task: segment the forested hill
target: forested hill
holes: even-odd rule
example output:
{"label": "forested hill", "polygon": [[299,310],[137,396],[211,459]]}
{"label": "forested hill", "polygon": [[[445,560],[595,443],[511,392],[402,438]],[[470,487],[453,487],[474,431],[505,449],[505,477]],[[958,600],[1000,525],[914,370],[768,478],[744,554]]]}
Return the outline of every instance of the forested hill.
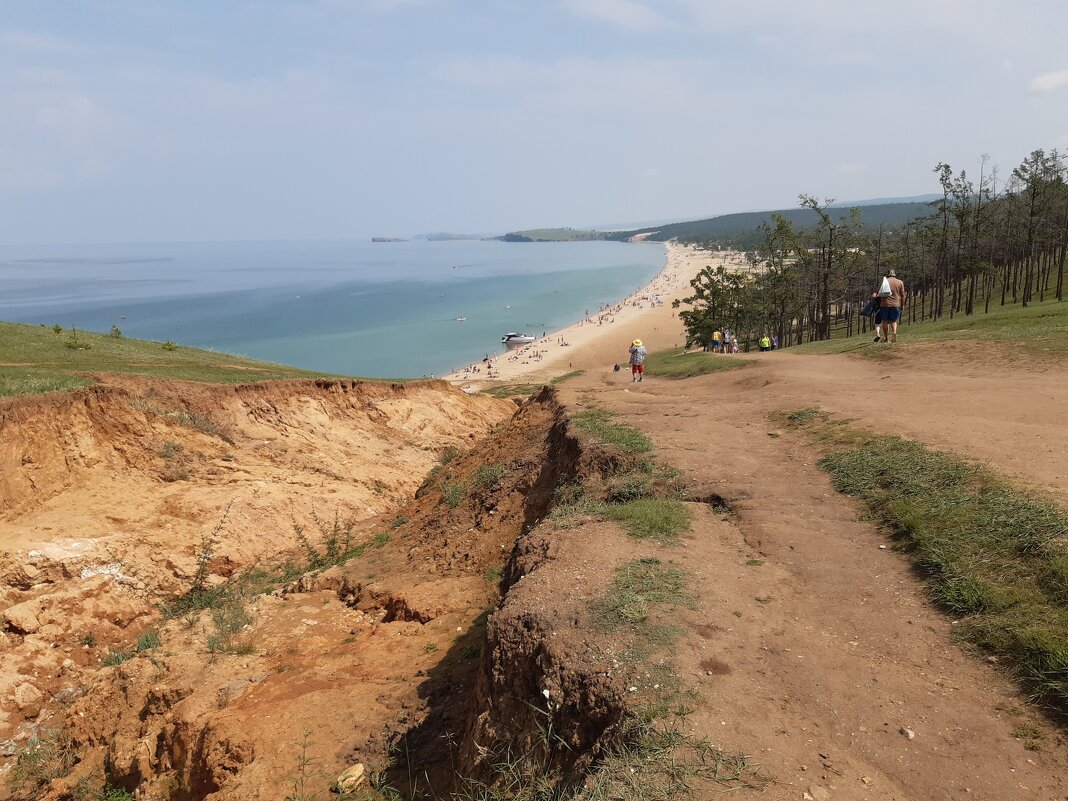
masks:
{"label": "forested hill", "polygon": [[[744,250],[752,249],[763,241],[759,226],[765,223],[774,227],[773,214],[783,215],[797,230],[815,227],[820,221],[816,213],[806,207],[775,211],[736,213],[699,220],[628,231],[607,232],[604,238],[612,240],[625,240],[640,234],[648,234],[647,239],[654,241],[666,241],[674,239],[684,243],[721,244]],[[858,207],[861,225],[870,229],[899,227],[914,219],[929,216],[934,211],[928,202],[905,202],[862,206]],[[850,208],[827,208],[833,218],[850,216]]]}

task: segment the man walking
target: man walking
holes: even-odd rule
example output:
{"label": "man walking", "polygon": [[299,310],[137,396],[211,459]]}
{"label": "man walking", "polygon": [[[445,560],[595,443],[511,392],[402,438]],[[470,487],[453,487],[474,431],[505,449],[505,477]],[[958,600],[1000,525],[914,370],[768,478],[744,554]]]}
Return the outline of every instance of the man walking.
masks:
{"label": "man walking", "polygon": [[630,362],[632,369],[632,382],[643,382],[644,362],[647,355],[647,351],[640,339],[635,339],[629,349],[630,357]]}
{"label": "man walking", "polygon": [[896,343],[898,326],[906,298],[906,291],[904,283],[897,277],[894,269],[888,269],[879,290],[873,296],[879,298],[879,309],[877,320],[881,327],[881,342]]}

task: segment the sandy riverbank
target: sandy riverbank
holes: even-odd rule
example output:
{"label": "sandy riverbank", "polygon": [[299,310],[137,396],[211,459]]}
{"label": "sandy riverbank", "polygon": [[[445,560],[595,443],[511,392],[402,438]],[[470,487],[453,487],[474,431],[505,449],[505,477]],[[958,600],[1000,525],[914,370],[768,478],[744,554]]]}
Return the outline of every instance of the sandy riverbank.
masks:
{"label": "sandy riverbank", "polygon": [[740,253],[708,251],[668,242],[665,266],[650,283],[618,302],[565,329],[551,333],[524,347],[501,354],[490,360],[492,369],[485,363],[475,363],[443,377],[473,390],[487,384],[505,383],[519,379],[532,382],[545,381],[573,370],[598,368],[628,361],[627,349],[634,339],[641,339],[650,351],[680,346],[685,342],[685,333],[671,301],[691,294],[690,280],[704,267],[722,264],[728,269],[747,270],[748,266]]}

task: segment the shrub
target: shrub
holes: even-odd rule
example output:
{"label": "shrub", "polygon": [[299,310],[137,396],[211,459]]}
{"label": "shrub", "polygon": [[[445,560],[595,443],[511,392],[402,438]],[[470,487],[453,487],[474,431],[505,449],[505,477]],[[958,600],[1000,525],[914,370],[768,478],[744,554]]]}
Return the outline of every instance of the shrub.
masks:
{"label": "shrub", "polygon": [[498,464],[487,465],[483,464],[477,468],[474,478],[474,484],[479,487],[491,488],[497,484],[503,476],[505,471],[504,465]]}

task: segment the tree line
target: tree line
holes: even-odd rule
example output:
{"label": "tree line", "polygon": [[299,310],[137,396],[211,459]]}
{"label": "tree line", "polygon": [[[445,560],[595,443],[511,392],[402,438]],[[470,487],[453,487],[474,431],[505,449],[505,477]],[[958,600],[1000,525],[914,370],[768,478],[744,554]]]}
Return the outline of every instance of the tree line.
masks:
{"label": "tree line", "polygon": [[[992,307],[1064,298],[1064,273],[1068,244],[1068,166],[1065,152],[1039,149],[1030,153],[1003,181],[986,155],[980,159],[977,179],[942,162],[933,169],[942,197],[926,205],[926,212],[902,224],[866,225],[857,207],[842,215],[832,201],[801,194],[798,205],[809,214],[811,224],[800,226],[795,215],[775,214],[758,228],[757,242],[745,250],[749,271],[739,272],[708,266],[691,281],[692,295],[675,302],[691,343],[707,344],[713,330],[727,326],[748,346],[764,334],[777,334],[783,346],[865,333],[871,322],[859,312],[887,270],[894,269],[910,293],[902,321],[912,322],[989,312]],[[734,242],[694,238],[689,242],[717,249],[730,247]]]}

